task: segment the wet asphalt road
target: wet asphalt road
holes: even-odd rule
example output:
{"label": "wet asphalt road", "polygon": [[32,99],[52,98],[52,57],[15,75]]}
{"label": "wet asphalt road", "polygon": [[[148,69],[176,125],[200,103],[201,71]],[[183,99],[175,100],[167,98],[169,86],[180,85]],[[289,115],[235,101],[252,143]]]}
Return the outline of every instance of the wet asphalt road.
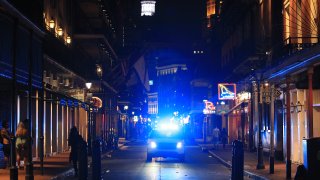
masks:
{"label": "wet asphalt road", "polygon": [[215,179],[222,180],[231,178],[231,170],[222,165],[214,158],[207,153],[202,151],[200,147],[196,145],[186,147],[186,160],[182,163],[173,158],[153,158],[152,163],[146,163],[146,152],[147,148],[145,142],[131,142],[119,150],[112,153],[112,156],[102,161],[102,171],[103,179],[111,179],[128,180],[132,179],[137,180],[149,180],[186,179],[206,179],[210,180]]}

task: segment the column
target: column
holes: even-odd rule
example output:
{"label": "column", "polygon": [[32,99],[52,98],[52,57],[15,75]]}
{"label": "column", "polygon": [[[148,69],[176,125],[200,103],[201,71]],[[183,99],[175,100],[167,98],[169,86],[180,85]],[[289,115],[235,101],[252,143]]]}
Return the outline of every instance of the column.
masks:
{"label": "column", "polygon": [[241,107],[241,137],[243,145],[244,147],[245,145],[245,124],[246,114],[245,109],[246,103],[244,102],[242,102]]}
{"label": "column", "polygon": [[274,115],[275,117],[274,108],[275,107],[274,102],[274,85],[271,85],[271,100],[270,113],[269,118],[270,116],[270,131],[271,129],[270,138],[270,150],[269,165],[269,172],[270,174],[274,174],[274,132]]}
{"label": "column", "polygon": [[290,104],[290,77],[287,77],[286,80],[286,139],[287,147],[286,152],[287,150],[286,156],[287,154],[286,165],[286,177],[287,179],[291,179],[291,121]]}
{"label": "column", "polygon": [[308,101],[308,109],[307,113],[308,121],[308,132],[309,138],[312,138],[313,136],[313,67],[310,67],[308,70]]}
{"label": "column", "polygon": [[258,163],[256,168],[259,169],[263,169],[265,168],[263,158],[263,149],[261,133],[262,129],[262,109],[261,92],[260,81],[258,81],[257,84],[257,98],[258,100],[257,105],[258,109],[257,107],[258,113],[257,111],[258,123],[258,153],[257,151],[258,159]]}

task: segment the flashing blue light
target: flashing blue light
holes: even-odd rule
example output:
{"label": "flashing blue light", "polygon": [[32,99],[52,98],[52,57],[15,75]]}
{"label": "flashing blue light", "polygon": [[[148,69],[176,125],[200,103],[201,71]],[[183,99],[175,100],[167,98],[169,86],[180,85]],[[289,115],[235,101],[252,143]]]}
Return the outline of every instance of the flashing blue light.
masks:
{"label": "flashing blue light", "polygon": [[163,131],[175,131],[179,130],[179,126],[176,124],[168,123],[170,124],[162,124],[160,125],[160,129],[158,130]]}
{"label": "flashing blue light", "polygon": [[155,148],[157,147],[156,143],[152,141],[151,143],[150,141],[150,147],[154,149]]}
{"label": "flashing blue light", "polygon": [[182,148],[182,144],[183,146],[182,142],[178,142],[176,147],[179,149]]}

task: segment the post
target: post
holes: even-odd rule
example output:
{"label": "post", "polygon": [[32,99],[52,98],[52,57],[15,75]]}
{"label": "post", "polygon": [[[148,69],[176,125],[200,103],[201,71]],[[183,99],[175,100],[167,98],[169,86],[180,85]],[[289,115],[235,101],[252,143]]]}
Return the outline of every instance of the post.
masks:
{"label": "post", "polygon": [[274,108],[274,85],[272,85],[271,88],[271,98],[270,115],[270,127],[271,131],[270,138],[270,151],[269,164],[270,164],[269,168],[269,172],[270,174],[274,174],[274,115],[275,117]]}
{"label": "post", "polygon": [[203,121],[203,142],[206,143],[207,139],[206,141],[207,131],[207,126],[208,116],[206,115]]}
{"label": "post", "polygon": [[243,145],[244,147],[245,145],[245,136],[244,138],[245,134],[245,119],[246,115],[245,108],[246,105],[244,101],[241,105],[241,128],[242,132],[241,133],[241,137]]}
{"label": "post", "polygon": [[27,140],[28,145],[27,145],[29,149],[27,157],[26,170],[25,180],[33,180],[34,178],[33,172],[32,151],[32,67],[33,69],[32,63],[33,65],[32,60],[33,57],[32,52],[32,44],[33,34],[31,30],[30,34],[29,55],[29,68],[28,87],[28,117],[27,126],[29,134],[28,135],[28,142]]}
{"label": "post", "polygon": [[260,90],[261,90],[260,86],[260,82],[261,78],[259,78],[257,82],[257,92],[258,104],[258,153],[257,151],[258,159],[258,163],[256,168],[259,169],[263,169],[265,168],[263,160],[263,152],[262,139],[261,135],[262,127],[262,105],[261,98],[261,94]]}
{"label": "post", "polygon": [[232,144],[232,169],[231,180],[243,180],[244,168],[244,158],[243,143],[237,140],[234,140]]}
{"label": "post", "polygon": [[112,101],[110,96],[109,103],[109,123],[108,121],[109,126],[108,130],[109,132],[109,136],[111,134],[110,130],[111,132],[111,115]]}
{"label": "post", "polygon": [[253,128],[254,107],[254,103],[256,103],[255,99],[253,99],[254,95],[253,97],[255,89],[254,88],[256,87],[251,86],[251,94],[250,107],[251,111],[250,111],[249,128],[249,151],[252,152],[255,150],[254,140],[253,139],[254,135]]}
{"label": "post", "polygon": [[286,79],[286,133],[287,131],[286,138],[287,147],[286,152],[287,157],[286,162],[286,179],[291,179],[291,121],[290,104],[290,79],[288,76]]}
{"label": "post", "polygon": [[[15,132],[17,119],[16,113],[17,103],[16,94],[17,96],[16,76],[16,68],[17,54],[16,56],[17,50],[17,36],[18,20],[15,19],[14,23],[13,34],[13,39],[12,48],[13,52],[12,63],[12,91],[11,114],[11,118],[10,129],[13,135]],[[17,180],[18,178],[18,170],[16,164],[16,154],[15,137],[11,135],[10,146],[10,179],[13,180]]]}
{"label": "post", "polygon": [[313,136],[313,67],[310,67],[308,70],[308,109],[307,116],[309,121],[308,122],[308,126],[309,138],[312,138]]}
{"label": "post", "polygon": [[87,130],[87,135],[88,151],[88,155],[90,156],[92,154],[91,143],[91,112],[90,108],[91,110],[91,105],[89,105],[88,112],[88,122],[86,123],[88,123],[87,127],[88,125]]}
{"label": "post", "polygon": [[42,105],[38,107],[40,107],[42,108],[41,110],[41,114],[39,115],[40,119],[39,128],[39,151],[40,165],[41,175],[45,174],[44,173],[44,155],[44,123],[45,116],[44,111],[45,106],[44,105],[45,101],[44,100],[45,96],[45,92],[44,88],[42,88],[40,101]]}
{"label": "post", "polygon": [[94,139],[93,141],[92,154],[92,179],[96,180],[101,179],[101,152],[100,141],[98,139]]}

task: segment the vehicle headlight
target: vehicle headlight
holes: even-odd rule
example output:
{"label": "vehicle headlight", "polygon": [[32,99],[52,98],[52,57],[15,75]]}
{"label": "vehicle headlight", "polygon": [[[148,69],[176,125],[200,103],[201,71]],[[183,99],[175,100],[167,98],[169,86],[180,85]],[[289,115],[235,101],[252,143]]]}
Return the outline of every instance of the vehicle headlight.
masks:
{"label": "vehicle headlight", "polygon": [[155,148],[157,147],[156,143],[152,141],[151,143],[150,141],[150,147],[154,149]]}
{"label": "vehicle headlight", "polygon": [[178,142],[176,146],[176,147],[180,149],[180,148],[184,147],[183,146],[182,142]]}

